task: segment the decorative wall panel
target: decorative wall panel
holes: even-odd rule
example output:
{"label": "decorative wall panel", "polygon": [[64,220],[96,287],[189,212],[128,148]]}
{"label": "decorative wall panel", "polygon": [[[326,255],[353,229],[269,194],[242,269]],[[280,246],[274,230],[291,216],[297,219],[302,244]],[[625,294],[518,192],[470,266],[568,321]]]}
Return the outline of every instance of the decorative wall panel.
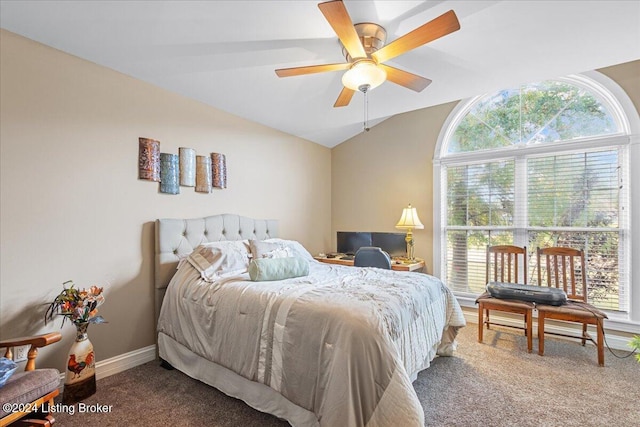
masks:
{"label": "decorative wall panel", "polygon": [[160,181],[160,142],[152,139],[139,137],[139,179],[143,179],[158,182]]}
{"label": "decorative wall panel", "polygon": [[180,191],[179,186],[179,158],[178,154],[162,153],[160,155],[161,175],[160,192],[171,194],[179,194]]}
{"label": "decorative wall panel", "polygon": [[208,156],[196,155],[196,178],[195,191],[197,192],[210,193],[212,188],[212,175],[211,158]]}
{"label": "decorative wall panel", "polygon": [[180,185],[185,186],[193,187],[195,184],[196,176],[195,178],[196,161],[196,153],[194,149],[185,147],[179,147],[179,158],[180,180]]}
{"label": "decorative wall panel", "polygon": [[224,154],[216,153],[211,153],[213,183],[213,187],[220,188],[226,188],[227,186],[226,156]]}

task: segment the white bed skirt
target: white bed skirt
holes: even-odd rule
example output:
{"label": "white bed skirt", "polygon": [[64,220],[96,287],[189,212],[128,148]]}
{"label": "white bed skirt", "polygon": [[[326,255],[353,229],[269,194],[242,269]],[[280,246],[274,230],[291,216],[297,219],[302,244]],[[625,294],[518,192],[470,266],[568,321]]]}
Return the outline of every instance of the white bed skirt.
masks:
{"label": "white bed skirt", "polygon": [[286,420],[293,426],[301,426],[318,427],[319,423],[314,413],[307,410],[293,403],[271,388],[263,384],[251,381],[239,375],[228,369],[197,355],[170,337],[161,332],[158,335],[159,356],[177,369],[189,376],[212,386],[230,396],[241,400],[250,406],[260,411],[265,412]]}

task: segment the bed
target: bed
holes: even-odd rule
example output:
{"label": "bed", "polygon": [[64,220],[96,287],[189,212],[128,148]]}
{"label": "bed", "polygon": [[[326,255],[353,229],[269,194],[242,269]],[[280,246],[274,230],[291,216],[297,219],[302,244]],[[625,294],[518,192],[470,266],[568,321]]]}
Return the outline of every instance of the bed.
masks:
{"label": "bed", "polygon": [[[424,413],[412,384],[420,371],[428,367],[435,355],[448,356],[454,354],[456,331],[465,324],[460,307],[448,288],[437,278],[424,274],[324,264],[317,261],[298,242],[279,239],[277,221],[259,220],[228,214],[196,219],[161,219],[156,221],[155,283],[158,317],[158,349],[160,358],[186,374],[245,402],[256,409],[284,419],[295,426],[424,426]],[[243,247],[255,258],[260,257],[255,251],[262,247],[279,248],[268,253],[303,263],[309,274],[275,281],[251,281],[247,271],[220,268],[212,277],[205,274],[219,268],[198,255],[208,250],[234,260]]]}

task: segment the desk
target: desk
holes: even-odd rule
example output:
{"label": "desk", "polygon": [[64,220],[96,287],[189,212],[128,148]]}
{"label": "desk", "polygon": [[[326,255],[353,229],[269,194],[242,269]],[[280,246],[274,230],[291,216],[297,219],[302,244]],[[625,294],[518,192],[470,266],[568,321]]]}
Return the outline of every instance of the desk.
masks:
{"label": "desk", "polygon": [[[425,266],[424,260],[417,259],[411,263],[400,263],[392,260],[392,270],[401,271],[414,271],[423,269]],[[348,266],[354,266],[354,260],[352,259],[331,258],[316,256],[313,258],[324,263],[341,265]]]}

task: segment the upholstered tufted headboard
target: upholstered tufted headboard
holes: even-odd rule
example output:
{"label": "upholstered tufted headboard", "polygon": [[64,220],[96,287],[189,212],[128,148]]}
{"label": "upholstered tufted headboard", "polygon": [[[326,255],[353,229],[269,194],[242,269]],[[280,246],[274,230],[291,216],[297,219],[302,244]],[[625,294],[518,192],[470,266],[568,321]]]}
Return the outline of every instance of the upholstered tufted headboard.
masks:
{"label": "upholstered tufted headboard", "polygon": [[155,303],[156,317],[158,317],[166,288],[175,273],[179,259],[189,254],[200,244],[213,241],[254,239],[261,240],[278,237],[278,224],[276,220],[258,220],[231,214],[222,214],[203,218],[185,219],[157,219],[155,230],[155,277],[156,299]]}

